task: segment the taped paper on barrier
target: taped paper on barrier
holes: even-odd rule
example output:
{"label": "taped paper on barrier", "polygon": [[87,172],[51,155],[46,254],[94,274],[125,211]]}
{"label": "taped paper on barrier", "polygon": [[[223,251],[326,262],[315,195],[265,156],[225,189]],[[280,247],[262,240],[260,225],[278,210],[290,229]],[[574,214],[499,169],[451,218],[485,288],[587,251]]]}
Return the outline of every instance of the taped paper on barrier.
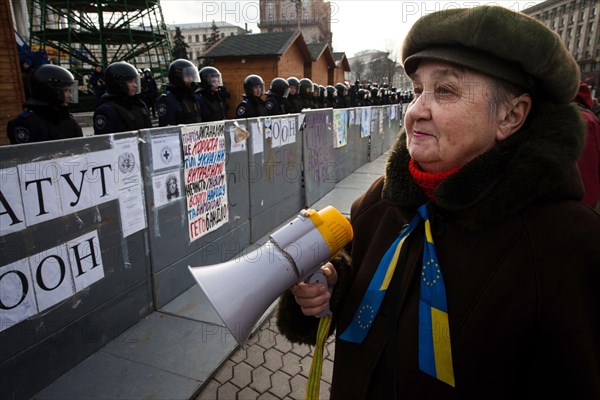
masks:
{"label": "taped paper on barrier", "polygon": [[146,224],[142,186],[142,181],[140,165],[140,158],[138,146],[137,137],[132,137],[112,141],[113,145],[115,160],[115,164],[118,169],[118,174],[117,186],[119,193],[119,205],[121,213],[121,225],[124,238],[145,228]]}
{"label": "taped paper on barrier", "polygon": [[152,170],[155,171],[166,168],[180,166],[181,164],[181,155],[179,139],[179,133],[174,133],[174,134],[157,137],[151,139],[152,159]]}
{"label": "taped paper on barrier", "polygon": [[226,150],[225,130],[224,122],[213,124],[209,123],[195,126],[184,126],[181,131],[184,157],[184,176],[189,234],[190,242],[194,241],[224,225],[228,220],[228,208],[226,170],[225,166]]}
{"label": "taped paper on barrier", "polygon": [[253,154],[256,154],[264,152],[263,138],[258,122],[253,122],[251,123],[250,124],[250,129],[252,137],[252,144]]}
{"label": "taped paper on barrier", "polygon": [[7,168],[0,170],[0,236],[10,233],[22,230],[26,228],[24,212],[20,194],[20,188],[17,168]]}
{"label": "taped paper on barrier", "polygon": [[159,207],[177,199],[181,197],[181,193],[179,171],[175,170],[154,176],[152,178],[154,198],[154,206]]}
{"label": "taped paper on barrier", "polygon": [[246,145],[249,134],[246,130],[244,125],[231,125],[229,128],[230,139],[231,147],[230,152],[233,153],[247,150],[246,149]]}

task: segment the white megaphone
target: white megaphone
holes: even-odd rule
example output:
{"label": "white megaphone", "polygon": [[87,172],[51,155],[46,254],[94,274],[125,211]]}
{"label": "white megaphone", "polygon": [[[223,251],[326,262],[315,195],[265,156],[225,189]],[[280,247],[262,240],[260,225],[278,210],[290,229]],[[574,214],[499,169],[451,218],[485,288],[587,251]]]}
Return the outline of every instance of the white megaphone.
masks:
{"label": "white megaphone", "polygon": [[[259,319],[272,303],[286,290],[296,283],[303,281],[320,271],[320,266],[346,245],[353,237],[352,227],[346,218],[335,208],[328,206],[318,212],[311,209],[301,211],[297,217],[285,226],[271,234],[268,242],[255,250],[242,256],[220,264],[198,267],[188,267],[190,271],[229,330],[240,345],[245,343]],[[321,273],[321,280],[311,279],[311,282],[324,280]]]}

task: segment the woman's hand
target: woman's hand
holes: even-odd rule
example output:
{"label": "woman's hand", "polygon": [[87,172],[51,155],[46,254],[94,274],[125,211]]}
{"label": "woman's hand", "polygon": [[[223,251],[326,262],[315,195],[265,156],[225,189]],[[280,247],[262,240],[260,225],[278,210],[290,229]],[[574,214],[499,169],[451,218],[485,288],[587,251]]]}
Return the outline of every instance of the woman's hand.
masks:
{"label": "woman's hand", "polygon": [[327,280],[327,287],[321,283],[315,283],[311,284],[303,282],[295,285],[291,288],[291,291],[294,296],[297,303],[301,308],[304,315],[309,316],[315,316],[327,309],[329,301],[331,297],[331,292],[336,283],[338,278],[337,273],[333,265],[329,262],[321,267],[321,269]]}

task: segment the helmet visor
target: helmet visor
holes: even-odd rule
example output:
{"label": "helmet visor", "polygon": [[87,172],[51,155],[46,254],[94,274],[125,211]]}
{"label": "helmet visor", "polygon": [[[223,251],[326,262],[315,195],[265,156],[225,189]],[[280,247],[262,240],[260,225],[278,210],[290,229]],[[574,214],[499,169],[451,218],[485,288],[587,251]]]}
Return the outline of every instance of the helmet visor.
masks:
{"label": "helmet visor", "polygon": [[223,86],[221,75],[221,74],[214,73],[209,75],[209,79],[210,85],[211,87],[216,88]]}
{"label": "helmet visor", "polygon": [[182,75],[182,79],[186,86],[190,86],[193,83],[197,84],[200,82],[200,78],[199,73],[196,67],[187,67],[182,69],[181,73]]}
{"label": "helmet visor", "polygon": [[65,84],[62,88],[62,94],[64,101],[64,103],[78,103],[79,98],[78,93],[78,82],[76,81],[71,84]]}

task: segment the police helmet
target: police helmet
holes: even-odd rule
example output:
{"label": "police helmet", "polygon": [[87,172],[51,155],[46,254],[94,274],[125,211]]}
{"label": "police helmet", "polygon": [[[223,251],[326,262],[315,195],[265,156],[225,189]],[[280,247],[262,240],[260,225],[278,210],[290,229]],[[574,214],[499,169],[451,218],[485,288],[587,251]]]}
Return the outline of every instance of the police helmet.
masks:
{"label": "police helmet", "polygon": [[295,77],[289,77],[287,80],[289,86],[294,86],[298,88],[300,83],[299,79]]}
{"label": "police helmet", "polygon": [[357,97],[362,100],[366,100],[367,99],[369,94],[368,90],[364,89],[359,89],[357,93]]}
{"label": "police helmet", "polygon": [[306,78],[302,78],[299,82],[299,89],[300,95],[307,96],[312,96],[312,82],[310,79]]}
{"label": "police helmet", "polygon": [[287,80],[277,77],[279,78],[276,78],[271,82],[268,94],[270,94],[286,98],[288,96],[289,92],[289,84]]}
{"label": "police helmet", "polygon": [[253,88],[258,85],[261,87],[261,92],[265,93],[264,92],[264,82],[262,78],[260,76],[252,74],[252,75],[247,76],[244,81],[244,91],[246,96],[249,97],[254,97]]}
{"label": "police helmet", "polygon": [[[45,64],[38,67],[33,73],[31,79],[31,87],[32,97],[37,100],[53,105],[60,106],[67,102],[77,102],[77,82],[69,71],[62,67],[50,64]],[[70,95],[66,94],[66,88],[70,88]]]}
{"label": "police helmet", "polygon": [[184,59],[177,59],[170,64],[168,76],[170,84],[176,87],[183,88],[188,88],[192,91],[196,89],[200,81],[198,70],[194,64],[188,60]]}
{"label": "police helmet", "polygon": [[336,95],[336,88],[333,86],[329,85],[326,87],[327,97],[335,97]]}
{"label": "police helmet", "polygon": [[220,72],[217,68],[210,66],[206,66],[201,69],[199,73],[200,77],[200,87],[204,89],[208,89],[212,86],[213,80],[217,87],[223,86],[222,81],[222,76]]}
{"label": "police helmet", "polygon": [[326,94],[326,90],[325,86],[321,85],[319,85],[319,96],[320,98],[324,98],[325,94]]}
{"label": "police helmet", "polygon": [[313,83],[312,90],[313,96],[318,96],[319,92],[319,85],[317,83]]}
{"label": "police helmet", "polygon": [[344,96],[347,94],[347,90],[348,90],[347,86],[342,83],[337,83],[335,86],[336,89],[339,96]]}
{"label": "police helmet", "polygon": [[120,62],[116,62],[108,66],[105,72],[105,77],[107,93],[111,95],[129,95],[127,84],[127,81],[136,80],[137,84],[137,93],[139,93],[141,89],[140,78],[138,71],[134,66],[126,62],[122,61]]}

